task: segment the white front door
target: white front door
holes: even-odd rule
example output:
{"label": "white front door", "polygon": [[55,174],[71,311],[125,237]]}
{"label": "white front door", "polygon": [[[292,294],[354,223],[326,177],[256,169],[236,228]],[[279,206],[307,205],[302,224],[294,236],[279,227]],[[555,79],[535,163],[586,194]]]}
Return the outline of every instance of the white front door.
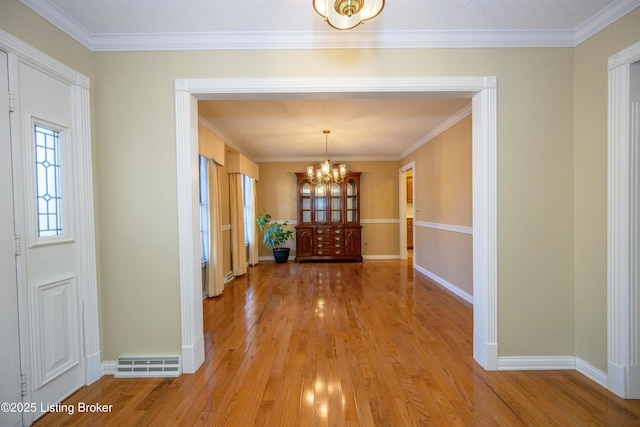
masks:
{"label": "white front door", "polygon": [[26,377],[25,402],[35,403],[36,414],[24,414],[27,424],[84,384],[84,365],[78,276],[75,214],[77,208],[74,202],[73,147],[78,142],[73,132],[73,86],[21,61],[15,61],[11,66],[16,79],[11,81],[15,102],[15,111],[12,116],[13,147],[16,161],[14,165],[14,189],[16,196],[16,216],[20,250],[18,258],[19,296],[23,369]]}
{"label": "white front door", "polygon": [[0,347],[0,404],[7,405],[16,405],[12,407],[3,407],[0,411],[0,426],[18,426],[22,424],[22,417],[18,405],[22,403],[21,390],[21,382],[18,311],[18,301],[16,267],[16,254],[14,214],[12,179],[12,171],[9,110],[8,66],[6,53],[0,50],[0,119],[0,273],[0,336],[2,340]]}

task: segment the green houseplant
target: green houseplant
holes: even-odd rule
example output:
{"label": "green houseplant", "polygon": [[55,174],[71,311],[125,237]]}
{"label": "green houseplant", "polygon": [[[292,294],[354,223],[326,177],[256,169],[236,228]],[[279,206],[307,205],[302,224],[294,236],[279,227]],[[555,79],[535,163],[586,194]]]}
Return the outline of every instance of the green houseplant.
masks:
{"label": "green houseplant", "polygon": [[263,211],[263,213],[257,217],[257,222],[260,230],[264,233],[263,242],[273,251],[274,257],[277,263],[286,263],[289,256],[290,248],[281,246],[294,235],[292,231],[284,228],[288,225],[288,221],[284,221],[283,223],[271,222],[271,215]]}

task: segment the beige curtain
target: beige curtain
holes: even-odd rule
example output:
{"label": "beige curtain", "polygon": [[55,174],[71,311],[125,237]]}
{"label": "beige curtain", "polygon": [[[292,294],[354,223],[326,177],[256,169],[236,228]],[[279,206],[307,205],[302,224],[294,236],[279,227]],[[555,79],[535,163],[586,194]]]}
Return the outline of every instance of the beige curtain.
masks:
{"label": "beige curtain", "polygon": [[241,276],[247,272],[247,261],[245,245],[243,204],[242,193],[242,178],[241,174],[234,173],[229,175],[231,229],[232,268],[234,276]]}
{"label": "beige curtain", "polygon": [[252,200],[249,222],[250,224],[249,228],[251,233],[249,240],[249,265],[254,265],[258,264],[259,260],[258,246],[259,242],[259,238],[258,234],[259,230],[257,222],[257,212],[256,214],[257,201],[256,180],[250,177]]}
{"label": "beige curtain", "polygon": [[207,288],[208,297],[213,297],[221,294],[224,288],[223,253],[221,200],[220,173],[220,167],[212,160],[208,160],[208,166],[209,200],[209,262],[207,272]]}

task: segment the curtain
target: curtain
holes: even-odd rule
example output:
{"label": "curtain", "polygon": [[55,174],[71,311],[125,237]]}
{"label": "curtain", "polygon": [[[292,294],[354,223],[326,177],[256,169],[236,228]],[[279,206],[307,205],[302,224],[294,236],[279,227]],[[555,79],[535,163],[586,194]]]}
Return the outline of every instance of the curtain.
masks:
{"label": "curtain", "polygon": [[209,297],[213,297],[221,294],[224,288],[223,254],[221,200],[220,175],[220,168],[214,160],[209,160],[208,170],[209,204],[209,261],[207,271],[207,283],[208,287],[207,292]]}
{"label": "curtain", "polygon": [[258,264],[259,259],[258,248],[259,238],[258,233],[259,229],[256,221],[257,217],[256,209],[257,205],[257,200],[256,181],[254,178],[250,178],[251,192],[252,200],[250,204],[249,225],[250,235],[248,239],[249,243],[249,259],[248,261],[249,265],[254,265]]}
{"label": "curtain", "polygon": [[245,245],[244,226],[244,214],[242,192],[242,174],[233,173],[228,175],[229,177],[231,227],[231,236],[232,266],[234,276],[241,276],[247,272],[247,261]]}

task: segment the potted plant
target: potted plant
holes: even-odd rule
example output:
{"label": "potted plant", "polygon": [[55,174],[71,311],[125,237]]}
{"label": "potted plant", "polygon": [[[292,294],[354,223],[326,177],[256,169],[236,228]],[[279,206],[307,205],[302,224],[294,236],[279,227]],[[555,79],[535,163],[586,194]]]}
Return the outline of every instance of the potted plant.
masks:
{"label": "potted plant", "polygon": [[288,225],[288,221],[284,221],[283,223],[271,222],[271,215],[263,211],[263,213],[256,219],[260,229],[264,234],[263,241],[273,252],[276,263],[286,263],[289,256],[290,248],[286,247],[282,247],[286,241],[292,238],[293,232],[284,228]]}

